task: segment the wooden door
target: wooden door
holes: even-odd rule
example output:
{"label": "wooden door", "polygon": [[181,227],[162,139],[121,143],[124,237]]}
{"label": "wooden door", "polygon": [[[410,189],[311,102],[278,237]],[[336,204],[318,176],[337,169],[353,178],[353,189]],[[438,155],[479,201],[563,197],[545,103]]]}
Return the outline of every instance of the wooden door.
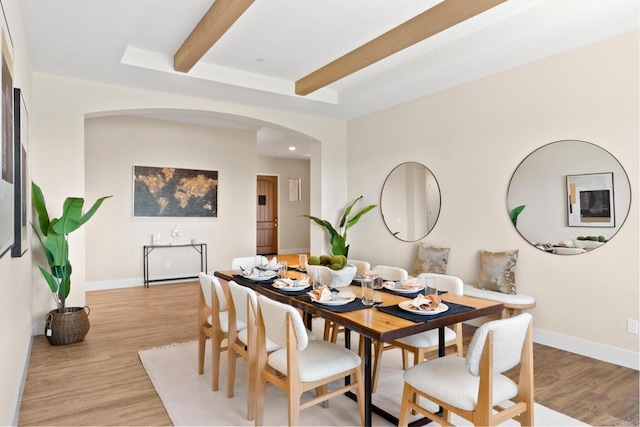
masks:
{"label": "wooden door", "polygon": [[278,176],[267,176],[259,175],[257,178],[257,242],[256,254],[276,254],[278,249],[278,220],[277,216],[278,210]]}

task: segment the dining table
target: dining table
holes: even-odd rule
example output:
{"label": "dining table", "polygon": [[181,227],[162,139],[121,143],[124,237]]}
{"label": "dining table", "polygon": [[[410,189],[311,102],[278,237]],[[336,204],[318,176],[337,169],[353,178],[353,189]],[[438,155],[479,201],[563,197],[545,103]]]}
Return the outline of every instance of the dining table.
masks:
{"label": "dining table", "polygon": [[[313,302],[307,293],[311,287],[297,291],[283,290],[273,286],[275,278],[253,280],[244,276],[240,270],[221,270],[213,272],[215,276],[225,281],[234,281],[239,284],[253,289],[258,293],[300,309],[304,314],[309,327],[312,316],[318,316],[345,328],[345,345],[350,346],[350,330],[362,335],[364,348],[361,354],[364,367],[364,391],[365,425],[370,426],[372,422],[372,414],[376,413],[391,422],[397,424],[398,420],[397,416],[372,404],[372,356],[371,345],[375,340],[384,344],[403,337],[430,330],[439,329],[439,357],[445,356],[444,330],[445,326],[503,312],[503,305],[495,301],[461,295],[445,293],[440,296],[442,301],[447,307],[446,311],[433,315],[425,315],[417,314],[402,308],[415,295],[397,293],[390,289],[378,289],[377,305],[369,306],[363,305],[360,298],[361,289],[356,281],[347,287],[338,288],[342,291],[349,290],[357,296],[353,301],[343,305],[329,305]],[[293,279],[298,279],[302,273],[294,266],[290,266],[286,276]],[[428,419],[416,420],[412,425],[420,425],[429,421]],[[349,397],[355,400],[355,395],[348,393]]]}

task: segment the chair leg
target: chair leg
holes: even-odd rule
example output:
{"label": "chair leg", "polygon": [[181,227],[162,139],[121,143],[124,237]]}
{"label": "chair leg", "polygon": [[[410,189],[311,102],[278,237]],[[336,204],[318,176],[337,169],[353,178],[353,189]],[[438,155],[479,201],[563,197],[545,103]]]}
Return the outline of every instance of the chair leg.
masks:
{"label": "chair leg", "polygon": [[356,383],[356,393],[358,405],[361,421],[361,425],[364,426],[365,419],[364,414],[364,383],[362,369],[358,367],[354,369],[353,376]]}
{"label": "chair leg", "polygon": [[300,406],[301,392],[299,388],[299,384],[293,384],[289,383],[288,398],[288,416],[289,426],[299,426]]}
{"label": "chair leg", "polygon": [[[328,393],[328,389],[326,384],[321,386],[320,386],[315,389],[316,393],[316,396],[320,396],[324,395]],[[325,400],[320,403],[320,405],[326,410],[329,406],[329,400]]]}
{"label": "chair leg", "polygon": [[404,383],[399,417],[398,424],[399,427],[406,427],[408,424],[407,419],[408,419],[410,407],[409,406],[409,402],[415,402],[416,394],[408,383]]}
{"label": "chair leg", "polygon": [[408,368],[408,353],[405,349],[401,349],[402,355],[402,366],[403,370],[407,370]]}
{"label": "chair leg", "polygon": [[329,341],[331,335],[332,327],[332,322],[325,320],[324,323],[323,340],[325,341]]}
{"label": "chair leg", "polygon": [[384,349],[384,345],[382,342],[376,341],[374,343],[374,359],[372,376],[371,383],[371,393],[375,393],[377,385],[377,381],[380,367],[381,363],[382,354]]}
{"label": "chair leg", "polygon": [[264,404],[267,382],[262,376],[260,372],[256,371],[257,375],[256,381],[255,396],[254,419],[256,427],[260,427],[263,425],[264,411]]}
{"label": "chair leg", "polygon": [[234,395],[235,381],[236,366],[237,354],[230,344],[227,353],[227,397],[231,399]]}
{"label": "chair leg", "polygon": [[207,336],[201,331],[199,332],[198,345],[198,374],[203,374],[204,370],[204,359],[205,355],[206,343]]}
{"label": "chair leg", "polygon": [[219,371],[221,348],[221,344],[222,340],[218,337],[211,338],[212,348],[212,390],[216,392],[219,388]]}

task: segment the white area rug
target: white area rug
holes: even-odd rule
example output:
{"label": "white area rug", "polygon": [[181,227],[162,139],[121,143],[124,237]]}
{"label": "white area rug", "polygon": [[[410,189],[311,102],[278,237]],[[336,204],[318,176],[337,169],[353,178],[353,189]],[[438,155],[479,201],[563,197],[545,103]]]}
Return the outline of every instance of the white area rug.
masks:
{"label": "white area rug", "polygon": [[[198,426],[213,425],[236,426],[253,426],[253,421],[246,420],[246,362],[239,357],[237,364],[235,395],[232,399],[226,398],[226,351],[222,354],[220,389],[214,393],[211,388],[210,342],[207,346],[205,371],[203,375],[197,375],[197,343],[193,342],[165,347],[139,351],[139,356],[174,425],[179,426]],[[402,374],[400,353],[396,349],[384,352],[378,391],[374,396],[373,402],[396,416],[399,410],[402,390]],[[300,424],[324,426],[332,425],[351,426],[360,424],[356,403],[343,395],[330,400],[329,408],[325,409],[318,405],[301,411]],[[275,387],[268,387],[265,403],[264,425],[287,425],[287,404],[285,394]],[[535,424],[539,426],[582,426],[587,425],[577,420],[537,404],[535,408]],[[372,421],[375,426],[385,426],[393,424],[374,414]],[[465,421],[452,415],[452,422],[457,425],[471,425]],[[518,422],[508,421],[504,425],[518,426]]]}

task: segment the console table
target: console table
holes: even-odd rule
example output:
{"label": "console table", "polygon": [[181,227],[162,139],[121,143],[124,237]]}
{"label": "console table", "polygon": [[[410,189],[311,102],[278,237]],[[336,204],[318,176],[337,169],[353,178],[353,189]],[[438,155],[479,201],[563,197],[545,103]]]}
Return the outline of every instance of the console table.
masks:
{"label": "console table", "polygon": [[182,277],[171,277],[156,279],[149,279],[149,254],[156,249],[186,247],[192,247],[200,256],[200,271],[203,272],[208,273],[207,266],[207,243],[186,243],[184,244],[176,244],[168,245],[170,244],[146,245],[143,246],[143,267],[144,287],[149,287],[149,283],[154,282],[189,279],[193,279],[198,278],[199,275]]}

